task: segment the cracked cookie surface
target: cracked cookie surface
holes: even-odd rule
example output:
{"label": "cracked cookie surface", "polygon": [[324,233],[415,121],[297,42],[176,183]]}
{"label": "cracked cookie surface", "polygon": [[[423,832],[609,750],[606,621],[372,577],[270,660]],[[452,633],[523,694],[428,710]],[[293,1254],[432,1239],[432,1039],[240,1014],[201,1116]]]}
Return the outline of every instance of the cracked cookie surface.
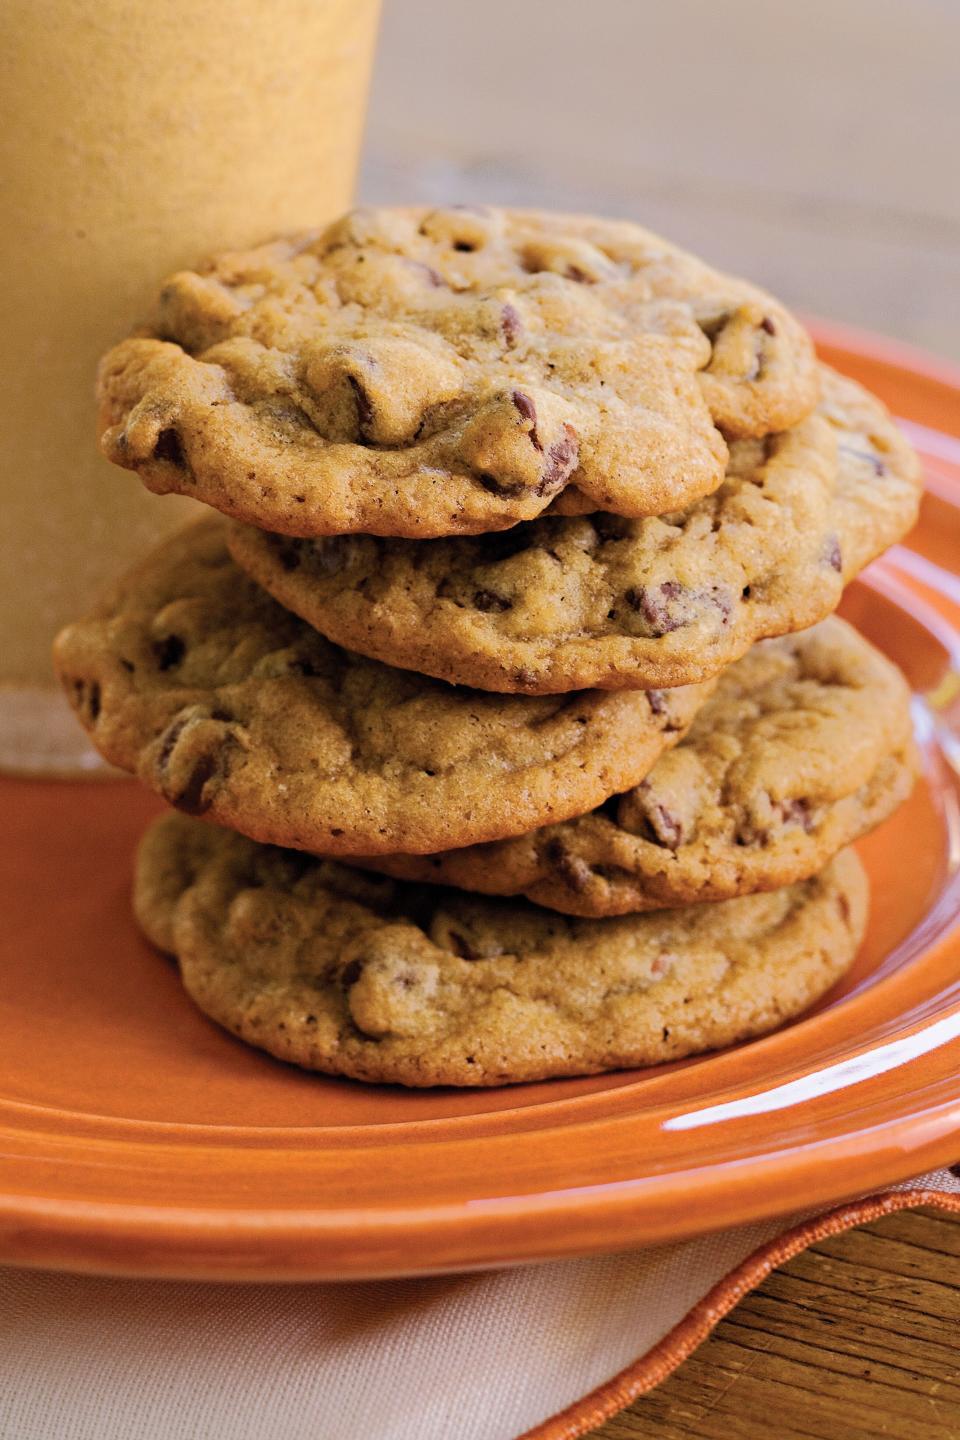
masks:
{"label": "cracked cookie surface", "polygon": [[335,854],[430,850],[513,834],[582,811],[639,779],[683,730],[709,691],[696,686],[662,695],[578,693],[555,697],[500,696],[453,687],[344,652],[273,601],[236,567],[225,546],[226,521],[212,516],[171,538],[119,584],[93,615],[63,630],[55,647],[56,666],[71,702],[100,752],[180,808],[274,843]]}
{"label": "cracked cookie surface", "polygon": [[323,232],[223,256],[167,280],[152,327],[114,347],[101,364],[98,386],[102,448],[111,461],[138,472],[149,489],[188,494],[236,517],[280,533],[303,536],[359,532],[417,538],[496,531],[539,514],[567,487],[589,506],[637,517],[686,505],[720,485],[728,452],[724,436],[759,435],[790,425],[811,411],[818,381],[811,343],[802,327],[779,303],[746,283],[724,276],[634,224],[541,213],[463,208],[356,211]]}
{"label": "cracked cookie surface", "polygon": [[373,865],[398,878],[457,886],[487,894],[518,895],[566,913],[598,917],[725,899],[802,881],[820,870],[833,855],[887,818],[911,792],[917,768],[907,683],[896,667],[846,623],[832,616],[809,631],[761,643],[727,670],[678,746],[663,756],[639,785],[586,815],[506,841],[428,856],[380,857]]}
{"label": "cracked cookie surface", "polygon": [[855,855],[847,850],[812,880],[767,894],[655,914],[607,920],[572,919],[532,905],[391,882],[339,864],[265,846],[173,814],[155,823],[142,842],[137,867],[134,908],[148,937],[177,955],[184,986],[200,1009],[244,1041],[305,1068],[407,1086],[491,1085],[655,1064],[763,1034],[798,1014],[829,989],[851,962],[864,932],[868,883]]}
{"label": "cracked cookie surface", "polygon": [[415,542],[355,536],[298,541],[235,524],[229,541],[236,560],[278,599],[339,643],[382,660],[457,682],[505,692],[544,694],[584,687],[680,686],[716,673],[759,639],[812,625],[835,608],[845,582],[908,529],[916,516],[920,482],[915,457],[881,405],[853,382],[825,370],[820,410],[789,431],[761,441],[741,440],[732,446],[727,479],[721,489],[685,511],[634,521],[606,514],[549,516],[498,535]]}

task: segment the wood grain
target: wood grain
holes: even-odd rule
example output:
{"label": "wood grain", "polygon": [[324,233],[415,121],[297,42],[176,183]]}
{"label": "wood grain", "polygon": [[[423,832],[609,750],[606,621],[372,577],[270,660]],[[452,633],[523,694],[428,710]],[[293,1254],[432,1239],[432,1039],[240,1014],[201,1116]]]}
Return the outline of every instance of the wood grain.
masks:
{"label": "wood grain", "polygon": [[816,1244],[778,1270],[738,1305],[701,1347],[659,1387],[592,1434],[594,1440],[801,1440],[956,1440],[960,1435],[960,1217],[925,1210],[903,1212]]}

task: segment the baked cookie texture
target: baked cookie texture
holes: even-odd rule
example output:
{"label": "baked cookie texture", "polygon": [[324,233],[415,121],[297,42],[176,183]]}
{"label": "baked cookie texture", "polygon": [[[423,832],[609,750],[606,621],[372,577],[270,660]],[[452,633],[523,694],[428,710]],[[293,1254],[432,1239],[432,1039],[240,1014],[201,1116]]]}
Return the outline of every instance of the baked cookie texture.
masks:
{"label": "baked cookie texture", "polygon": [[908,685],[897,668],[845,622],[832,616],[807,632],[760,643],[726,671],[677,747],[663,755],[641,783],[589,814],[509,840],[427,856],[378,857],[374,867],[401,879],[458,886],[488,894],[522,894],[532,901],[572,915],[600,917],[729,898],[797,883],[820,871],[833,855],[887,818],[911,792],[917,770]]}
{"label": "baked cookie texture", "polygon": [[918,456],[879,399],[853,380],[822,366],[822,398],[818,410],[831,427],[837,443],[838,471],[834,507],[837,531],[842,548],[844,585],[869,563],[908,533],[917,521],[924,481]]}
{"label": "baked cookie texture", "polygon": [[351,536],[299,541],[235,523],[229,540],[234,557],[263,587],[338,643],[396,665],[454,681],[504,692],[543,694],[578,688],[668,687],[702,680],[743,654],[755,640],[809,626],[836,608],[844,583],[915,523],[921,484],[916,458],[877,399],[825,368],[819,411],[778,436],[733,442],[725,485],[685,511],[635,521],[612,515],[548,516],[497,535],[415,542]]}
{"label": "baked cookie texture", "polygon": [[177,955],[184,986],[202,1011],[244,1040],[280,1058],[314,1070],[411,1086],[484,1086],[588,1073],[673,1060],[767,1032],[805,1009],[839,978],[854,956],[865,927],[868,883],[853,852],[843,852],[816,878],[767,894],[612,921],[572,919],[530,905],[390,882],[338,864],[264,846],[174,814],[158,821],[146,835],[138,858],[135,895],[137,917],[149,937]]}
{"label": "baked cookie texture", "polygon": [[634,224],[522,211],[420,208],[355,211],[325,231],[222,256],[166,282],[152,326],[115,347],[102,362],[98,384],[102,449],[111,461],[138,472],[150,490],[188,494],[244,521],[296,537],[358,532],[419,538],[494,531],[534,517],[568,486],[590,507],[638,517],[687,506],[722,483],[727,456],[726,436],[760,436],[799,422],[817,399],[817,374],[810,340],[796,320],[772,297],[710,268]]}
{"label": "baked cookie texture", "polygon": [[435,850],[511,835],[588,809],[640,779],[666,747],[676,742],[709,691],[705,686],[660,693],[581,693],[535,699],[461,690],[342,651],[274,602],[236,567],[225,546],[226,521],[212,516],[176,535],[119,583],[94,614],[60,633],[54,660],[70,701],[101,753],[177,806],[265,841],[332,854]]}

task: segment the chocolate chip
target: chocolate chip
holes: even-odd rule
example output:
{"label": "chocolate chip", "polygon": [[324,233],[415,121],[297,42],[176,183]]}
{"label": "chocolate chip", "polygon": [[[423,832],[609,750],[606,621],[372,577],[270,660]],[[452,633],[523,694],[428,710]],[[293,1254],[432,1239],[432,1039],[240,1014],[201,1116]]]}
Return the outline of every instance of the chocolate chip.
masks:
{"label": "chocolate chip", "polygon": [[453,245],[453,249],[458,252],[471,253],[475,251],[477,247],[474,243],[463,240],[456,240]]}
{"label": "chocolate chip", "polygon": [[159,670],[166,671],[178,665],[182,660],[186,652],[186,646],[184,640],[176,634],[171,634],[153,643],[153,651]]}
{"label": "chocolate chip", "polygon": [[511,394],[512,402],[523,419],[529,422],[531,428],[528,433],[531,442],[536,450],[542,452],[543,446],[537,431],[537,414],[535,405],[532,399],[522,391],[514,390]]}
{"label": "chocolate chip", "polygon": [[[808,799],[800,798],[770,803],[775,822],[785,827],[796,825],[801,827],[808,834],[815,828],[815,822]],[[739,828],[735,836],[735,843],[741,846],[767,845],[771,837],[771,828],[760,828],[747,819]]]}
{"label": "chocolate chip", "polygon": [[674,851],[679,847],[683,839],[683,827],[681,821],[661,803],[653,803],[645,807],[646,816],[654,836],[658,842]]}
{"label": "chocolate chip", "polygon": [[669,608],[669,602],[678,599],[682,593],[683,587],[677,581],[666,581],[655,587],[628,588],[624,594],[624,600],[633,609],[641,614],[655,636],[660,636],[680,628],[686,621],[671,614]]}
{"label": "chocolate chip", "polygon": [[769,336],[775,336],[777,332],[775,323],[771,317],[765,316],[761,322],[761,327]]}
{"label": "chocolate chip", "polygon": [[509,348],[514,348],[523,330],[523,326],[519,313],[515,307],[508,302],[503,305],[500,322],[505,344]]}
{"label": "chocolate chip", "polygon": [[533,490],[536,495],[542,497],[562,487],[576,468],[579,457],[579,446],[576,431],[568,424],[563,425],[563,436],[550,447],[546,455],[546,462],[539,481]]}
{"label": "chocolate chip", "polygon": [[357,378],[348,374],[347,378],[354,396],[357,414],[358,438],[365,443],[369,443],[374,416],[373,408],[368,396]]}
{"label": "chocolate chip", "polygon": [[496,477],[486,472],[480,472],[477,476],[479,483],[488,491],[503,498],[512,498],[522,493],[526,487],[522,482],[502,482]]}
{"label": "chocolate chip", "polygon": [[175,428],[167,428],[160,431],[154,446],[153,458],[170,463],[181,468],[186,468],[185,456],[180,435]]}
{"label": "chocolate chip", "polygon": [[835,536],[829,539],[824,550],[824,560],[826,564],[839,573],[843,569],[842,554],[838,538]]}
{"label": "chocolate chip", "polygon": [[661,716],[667,713],[667,705],[663,691],[659,690],[649,690],[645,693],[652,713],[657,716]]}
{"label": "chocolate chip", "polygon": [[[189,712],[176,717],[161,737],[156,763],[162,793],[170,804],[190,815],[201,815],[211,807],[215,790],[205,793],[209,781],[224,774],[227,754],[233,742],[229,734],[221,737],[208,749],[197,756],[185,782],[174,787],[167,772],[176,746],[185,729],[196,717]],[[224,713],[212,712],[206,719],[225,722],[232,718]]]}
{"label": "chocolate chip", "polygon": [[358,958],[353,960],[346,965],[341,973],[340,980],[344,988],[348,989],[357,983],[363,971],[364,966],[362,960]]}
{"label": "chocolate chip", "polygon": [[166,792],[166,798],[178,809],[189,815],[198,816],[206,812],[212,803],[213,794],[204,795],[205,787],[218,771],[221,759],[221,752],[210,752],[199,757],[185,784],[174,795]]}
{"label": "chocolate chip", "polygon": [[544,857],[564,883],[575,892],[580,893],[587,887],[591,879],[591,870],[588,864],[571,850],[561,839],[555,838],[548,842],[544,850]]}
{"label": "chocolate chip", "polygon": [[476,609],[488,613],[502,613],[511,609],[514,602],[488,589],[480,589],[473,594],[473,604]]}
{"label": "chocolate chip", "polygon": [[809,801],[803,797],[780,802],[777,807],[783,824],[788,825],[796,824],[801,826],[807,834],[815,827]]}
{"label": "chocolate chip", "polygon": [[[624,600],[632,609],[640,613],[650,630],[652,637],[660,637],[689,623],[704,606],[711,606],[720,612],[722,625],[727,625],[732,609],[731,598],[725,590],[718,586],[689,591],[678,581],[667,581],[655,586],[628,588],[624,593]],[[676,601],[682,601],[680,608],[673,605]]]}

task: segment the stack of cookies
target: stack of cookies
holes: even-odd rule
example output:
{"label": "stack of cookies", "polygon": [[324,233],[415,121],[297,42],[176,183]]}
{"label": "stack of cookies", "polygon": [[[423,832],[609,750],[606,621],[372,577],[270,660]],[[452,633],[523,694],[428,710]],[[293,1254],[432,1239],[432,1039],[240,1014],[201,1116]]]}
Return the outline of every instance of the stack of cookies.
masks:
{"label": "stack of cookies", "polygon": [[833,613],[846,582],[912,526],[920,493],[916,460],[877,399],[817,363],[807,333],[777,301],[628,223],[489,209],[357,211],[324,232],[225,256],[165,284],[154,323],[107,355],[99,379],[103,450],[155,491],[192,495],[217,511],[164,544],[56,645],[65,690],[101,752],[176,807],[145,836],[136,869],[135,910],[148,937],[177,957],[185,986],[201,1009],[249,1043],[310,1069],[412,1085],[488,1085],[664,1062],[765,1032],[810,1006],[849,966],[865,929],[867,882],[850,845],[906,798],[916,773],[906,683],[891,663]]}

